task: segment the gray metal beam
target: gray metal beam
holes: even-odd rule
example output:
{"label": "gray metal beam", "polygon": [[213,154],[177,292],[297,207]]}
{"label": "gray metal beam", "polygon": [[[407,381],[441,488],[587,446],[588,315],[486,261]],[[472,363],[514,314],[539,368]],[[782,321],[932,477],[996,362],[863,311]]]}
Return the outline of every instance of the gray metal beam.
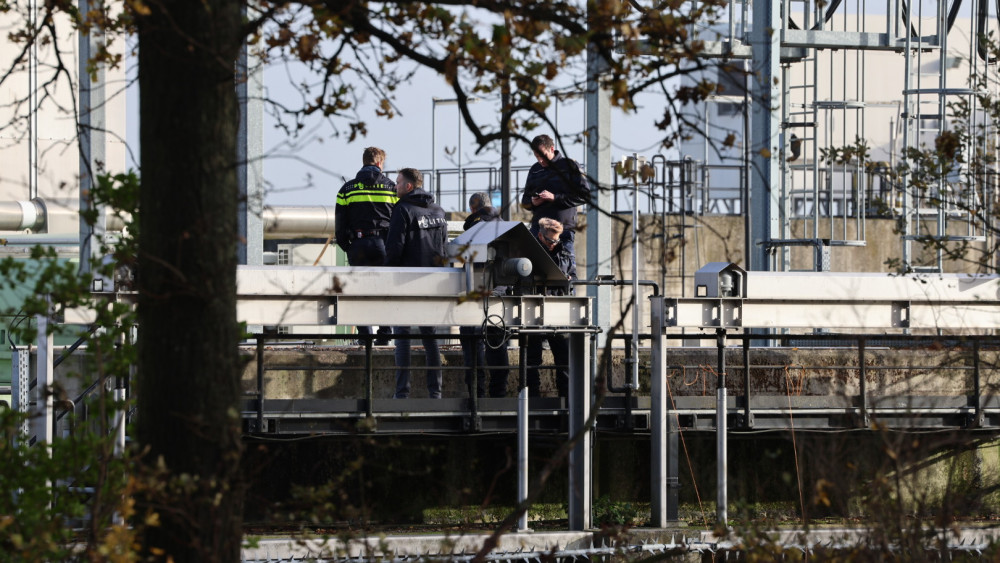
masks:
{"label": "gray metal beam", "polygon": [[666,323],[671,327],[753,328],[846,329],[935,329],[958,330],[990,330],[1000,326],[1000,302],[910,301],[905,300],[871,301],[860,299],[838,301],[817,299],[808,300],[740,299],[736,298],[710,299],[666,299]]}
{"label": "gray metal beam", "polygon": [[768,251],[764,243],[773,238],[781,238],[781,226],[779,212],[781,208],[780,179],[778,157],[783,83],[780,84],[780,34],[774,31],[782,29],[780,10],[781,4],[777,2],[761,2],[754,5],[753,14],[753,29],[749,36],[752,50],[752,125],[750,137],[751,157],[749,174],[751,217],[749,247],[752,253],[747,258],[747,270],[759,271],[770,269]]}
{"label": "gray metal beam", "polygon": [[992,329],[1000,325],[1000,276],[961,274],[898,275],[870,273],[796,272],[746,272],[746,295],[742,298],[707,298],[667,299],[664,322],[670,327],[757,328],[898,329]]}
{"label": "gray metal beam", "polygon": [[236,89],[239,102],[240,118],[237,140],[237,173],[240,197],[237,221],[240,238],[237,251],[239,264],[259,265],[263,263],[263,241],[264,237],[263,218],[264,197],[263,152],[263,67],[258,56],[244,43],[237,65],[238,80]]}
{"label": "gray metal beam", "polygon": [[[781,47],[799,47],[821,49],[851,49],[901,51],[907,46],[905,37],[896,37],[886,33],[858,32],[822,30],[806,30],[784,29]],[[912,38],[910,42],[911,48],[928,49],[939,48],[938,37],[933,35],[921,38]]]}
{"label": "gray metal beam", "polygon": [[457,268],[404,268],[296,267],[240,266],[237,271],[237,318],[251,325],[293,325],[317,327],[337,325],[368,325],[375,324],[441,326],[480,325],[487,314],[498,315],[508,327],[561,327],[568,331],[575,329],[589,331],[591,315],[590,297],[526,296],[491,298],[485,310],[482,300],[467,298],[471,293],[464,270]]}
{"label": "gray metal beam", "polygon": [[[95,206],[92,191],[98,182],[96,176],[107,161],[106,147],[107,127],[106,118],[105,65],[97,64],[91,68],[93,58],[103,46],[106,37],[96,26],[87,33],[80,33],[78,39],[79,54],[78,61],[79,118],[78,135],[80,150],[80,164],[79,209],[81,214]],[[96,222],[91,226],[81,217],[79,221],[80,258],[78,267],[81,274],[92,273],[92,262],[102,259],[101,247],[105,241],[107,214],[103,206],[98,206]],[[111,291],[112,280],[95,274],[92,291]],[[80,0],[79,5],[80,13],[87,14],[94,8],[89,0]],[[32,107],[35,113],[38,108]]]}
{"label": "gray metal beam", "polygon": [[[650,352],[650,402],[651,480],[651,526],[663,528],[667,526],[670,518],[671,508],[668,503],[669,479],[668,466],[669,407],[667,385],[666,340],[663,336],[663,299],[656,297],[650,297],[651,330],[652,336]],[[676,515],[676,507],[672,508]]]}
{"label": "gray metal beam", "polygon": [[[587,152],[586,172],[591,182],[591,204],[587,210],[586,235],[587,239],[586,278],[592,280],[612,273],[612,230],[610,217],[607,213],[611,208],[611,169],[612,165],[611,146],[611,108],[609,91],[600,87],[600,79],[607,66],[605,61],[591,48],[588,52],[588,82],[585,100],[586,108]],[[605,333],[611,325],[611,288],[607,286],[587,286],[587,293],[594,301],[594,316],[592,324],[605,330],[598,336],[598,346],[603,348]]]}
{"label": "gray metal beam", "polygon": [[592,447],[593,433],[586,425],[592,409],[592,390],[593,382],[588,369],[590,365],[588,335],[578,332],[569,334],[569,436],[578,438],[569,455],[569,501],[568,514],[570,530],[586,530],[592,527],[591,515],[592,501]]}

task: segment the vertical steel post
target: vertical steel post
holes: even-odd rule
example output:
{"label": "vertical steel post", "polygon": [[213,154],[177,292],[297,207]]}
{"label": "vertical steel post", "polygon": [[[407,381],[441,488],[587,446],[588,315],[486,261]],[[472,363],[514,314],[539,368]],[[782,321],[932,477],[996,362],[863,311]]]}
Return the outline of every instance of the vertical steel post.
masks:
{"label": "vertical steel post", "polygon": [[30,346],[17,346],[12,352],[13,371],[12,376],[12,398],[14,410],[18,412],[24,416],[18,426],[19,431],[15,439],[19,441],[26,441],[30,439],[30,401],[29,397],[30,385]]}
{"label": "vertical steel post", "polygon": [[50,319],[45,315],[36,315],[37,328],[36,389],[36,411],[39,423],[36,433],[36,443],[48,448],[53,439],[54,411],[52,388],[54,381],[53,350],[53,336],[49,330]]}
{"label": "vertical steel post", "polygon": [[373,417],[373,401],[374,397],[373,366],[373,339],[368,337],[365,341],[365,361],[364,382],[366,410],[366,416],[370,421]]}
{"label": "vertical steel post", "polygon": [[[601,80],[608,70],[608,63],[603,58],[597,45],[590,45],[587,54],[587,89],[585,98],[587,158],[585,164],[588,178],[591,184],[590,204],[587,209],[586,249],[587,255],[587,279],[594,280],[599,276],[612,274],[611,264],[612,248],[612,224],[606,210],[611,209],[611,190],[607,189],[612,182],[611,135],[611,91],[602,85]],[[598,345],[603,349],[605,342],[604,338],[611,324],[611,287],[603,285],[592,285],[587,287],[587,293],[593,300],[592,305],[591,324],[605,329],[598,335]],[[598,0],[595,4],[599,9],[611,4],[611,0]]]}
{"label": "vertical steel post", "polygon": [[866,342],[865,338],[860,338],[858,342],[859,368],[859,396],[862,425],[867,428],[870,424],[870,420],[867,405],[867,388],[866,349]]}
{"label": "vertical steel post", "polygon": [[782,33],[781,2],[760,2],[753,5],[753,25],[750,37],[752,52],[752,64],[751,73],[753,109],[750,145],[752,160],[749,167],[754,173],[750,179],[751,237],[747,244],[753,252],[748,255],[748,270],[769,270],[768,242],[782,234],[781,171],[779,167],[778,155],[783,99],[782,90],[787,85],[781,80],[780,57],[780,44]]}
{"label": "vertical steel post", "polygon": [[256,355],[257,369],[256,373],[257,393],[257,405],[256,432],[264,432],[263,421],[264,383],[264,351],[265,341],[262,335],[258,334],[256,340]]}
{"label": "vertical steel post", "polygon": [[[238,264],[263,265],[264,230],[263,217],[265,196],[264,191],[263,147],[264,131],[263,127],[264,109],[263,65],[257,51],[245,42],[236,61],[237,82],[236,87],[240,116],[237,135],[237,178],[240,194],[238,206],[238,233],[241,239],[238,243]],[[244,4],[243,13],[249,19],[256,17],[259,13]],[[261,332],[263,327],[254,326],[249,328],[251,332]]]}
{"label": "vertical steel post", "polygon": [[[528,391],[526,379],[526,340],[523,335],[518,334],[519,358],[519,373],[517,419],[518,434],[517,432],[518,456],[517,472],[518,476],[518,503],[524,503],[528,498],[528,407]],[[518,532],[528,531],[528,510],[526,509],[519,519]]]}
{"label": "vertical steel post", "polygon": [[726,340],[726,330],[719,328],[716,333],[717,338],[718,368],[717,401],[716,409],[717,443],[717,524],[725,526],[728,520],[727,491],[727,405],[725,352]]}
{"label": "vertical steel post", "polygon": [[663,313],[664,303],[662,297],[650,296],[651,335],[650,366],[650,392],[651,482],[651,525],[655,528],[665,528],[668,522],[668,453],[667,448],[669,423],[668,418],[669,405],[668,401],[666,363],[666,344],[663,334]]}
{"label": "vertical steel post", "polygon": [[569,435],[579,438],[569,455],[569,530],[582,531],[591,528],[592,488],[592,440],[593,434],[586,426],[592,407],[592,379],[588,369],[589,346],[587,345],[585,333],[576,332],[569,334]]}
{"label": "vertical steel post", "polygon": [[468,339],[466,342],[472,345],[472,377],[469,388],[470,398],[470,408],[472,420],[474,428],[478,429],[480,425],[478,419],[478,396],[479,392],[478,387],[478,373],[481,368],[478,362],[478,347],[481,337],[474,332],[470,335],[461,335]]}
{"label": "vertical steel post", "polygon": [[[632,344],[629,349],[632,359],[632,380],[630,384],[632,389],[638,389],[639,383],[639,350],[640,318],[641,312],[639,286],[639,221],[640,217],[638,209],[638,182],[640,170],[640,162],[637,154],[633,153],[630,169],[633,181],[632,202],[633,211],[632,224],[632,290],[633,300],[632,323]],[[665,245],[665,240],[660,242]]]}
{"label": "vertical steel post", "polygon": [[973,422],[973,426],[977,427],[981,426],[983,421],[981,381],[981,369],[980,344],[980,340],[973,340],[973,380],[974,390],[973,405],[975,409],[975,417]]}
{"label": "vertical steel post", "polygon": [[751,423],[751,418],[750,397],[751,399],[750,364],[749,360],[750,346],[749,329],[744,329],[744,339],[742,344],[743,354],[743,365],[744,371],[743,376],[744,390],[744,427],[748,428],[753,425]]}
{"label": "vertical steel post", "polygon": [[[79,33],[78,38],[79,57],[78,62],[79,121],[77,128],[80,155],[79,166],[80,185],[79,190],[79,208],[81,212],[96,210],[96,219],[92,225],[80,217],[78,231],[80,239],[79,256],[79,271],[81,275],[93,274],[91,291],[113,291],[112,280],[92,269],[92,265],[103,258],[102,246],[105,242],[106,226],[106,213],[103,205],[96,206],[92,194],[97,184],[97,173],[108,161],[106,148],[107,130],[105,82],[105,64],[93,65],[93,57],[99,53],[105,40],[104,34],[96,26],[87,33]],[[78,6],[83,15],[97,8],[88,0],[79,0]],[[36,120],[39,107],[33,105],[30,110]]]}

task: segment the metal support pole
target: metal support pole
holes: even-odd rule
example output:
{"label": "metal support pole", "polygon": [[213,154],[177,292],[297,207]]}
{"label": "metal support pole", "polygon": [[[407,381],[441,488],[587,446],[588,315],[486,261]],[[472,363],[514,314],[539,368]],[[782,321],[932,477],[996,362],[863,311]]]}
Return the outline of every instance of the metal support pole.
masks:
{"label": "metal support pole", "polygon": [[[125,452],[126,440],[126,408],[124,404],[126,397],[126,393],[124,388],[120,386],[114,390],[114,398],[116,405],[116,409],[114,415],[114,430],[115,434],[114,455],[117,458],[121,458]],[[112,518],[112,522],[116,525],[123,525],[125,520],[120,511],[114,511]]]}
{"label": "metal support pole", "polygon": [[470,409],[472,420],[472,428],[477,431],[480,429],[478,407],[478,375],[481,368],[478,361],[478,345],[483,338],[473,330],[473,334],[465,336],[468,340],[462,346],[471,344],[472,354],[472,376],[469,389],[470,397]]}
{"label": "metal support pole", "polygon": [[30,401],[29,397],[30,387],[30,346],[18,346],[12,352],[13,371],[12,376],[12,400],[14,410],[23,415],[23,417],[18,425],[18,431],[15,441],[30,441]]}
{"label": "metal support pole", "polygon": [[668,475],[667,446],[669,421],[668,416],[669,408],[667,386],[666,357],[666,341],[663,336],[663,313],[664,303],[662,298],[651,296],[650,307],[651,328],[650,361],[650,389],[651,479],[651,526],[655,528],[665,528],[668,522]]}
{"label": "metal support pole", "polygon": [[589,347],[586,340],[588,334],[577,332],[569,334],[569,436],[579,438],[569,455],[569,506],[568,513],[570,530],[581,531],[591,528],[592,488],[592,432],[586,426],[591,411],[592,391],[592,378],[588,368]]}
{"label": "metal support pole", "polygon": [[[612,224],[606,210],[611,209],[611,189],[599,189],[611,186],[612,179],[611,144],[611,91],[602,86],[601,80],[608,70],[608,63],[603,59],[597,46],[590,45],[587,55],[587,88],[585,101],[587,154],[586,169],[592,189],[590,196],[591,202],[587,209],[586,250],[587,279],[594,280],[600,276],[612,274],[611,264],[612,248]],[[611,289],[606,286],[588,286],[588,296],[593,297],[593,312],[590,323],[605,330],[599,336],[598,346],[604,348],[604,337],[611,324]],[[595,6],[610,2],[601,0]]]}
{"label": "metal support pole", "polygon": [[510,118],[510,114],[507,108],[510,103],[510,90],[509,81],[505,75],[503,79],[501,99],[503,115],[501,121],[502,128],[501,135],[501,162],[500,179],[501,199],[500,218],[505,221],[510,220],[511,195],[510,173],[511,163],[511,156],[510,152],[511,144],[510,135],[508,124]]}
{"label": "metal support pole", "polygon": [[781,15],[782,4],[774,2],[764,2],[753,5],[753,24],[750,40],[752,50],[751,87],[752,107],[753,111],[750,143],[752,159],[749,169],[754,172],[749,179],[751,213],[749,247],[753,252],[748,255],[748,270],[771,270],[767,242],[781,236],[782,228],[780,191],[781,175],[777,155],[780,148],[779,141],[783,100],[782,90],[786,85],[780,78],[780,45],[782,34],[775,31],[783,29]]}
{"label": "metal support pole", "polygon": [[36,315],[37,327],[36,390],[36,410],[39,422],[35,434],[37,444],[49,447],[53,439],[54,414],[52,388],[54,382],[53,349],[53,336],[48,329],[51,320],[45,315]]}
{"label": "metal support pole", "polygon": [[870,424],[870,419],[867,407],[867,391],[866,348],[866,340],[862,337],[858,342],[859,368],[859,395],[861,418],[863,426],[867,428]]}
{"label": "metal support pole", "polygon": [[[264,155],[263,138],[264,106],[263,65],[257,50],[245,42],[236,63],[238,79],[236,87],[240,116],[237,135],[237,180],[240,192],[237,218],[239,238],[237,256],[239,264],[263,265],[264,227],[263,217],[264,209]],[[252,20],[260,13],[244,5],[244,16]],[[263,331],[261,326],[252,326],[251,332]]]}
{"label": "metal support pole", "polygon": [[432,181],[428,189],[432,194],[437,194],[438,201],[440,201],[440,194],[438,190],[438,180],[436,166],[436,109],[438,98],[433,98],[432,103],[431,151],[431,173]]}
{"label": "metal support pole", "polygon": [[[92,193],[98,182],[97,176],[102,166],[107,164],[107,121],[106,114],[107,100],[105,90],[105,64],[93,65],[93,59],[100,51],[106,39],[96,26],[87,33],[81,33],[78,38],[79,58],[78,90],[79,94],[79,113],[78,134],[80,158],[79,165],[80,186],[79,191],[79,208],[81,212],[94,211],[96,206],[96,218],[93,224],[88,224],[81,215],[78,227],[80,246],[79,271],[81,275],[93,274],[91,291],[104,292],[113,291],[112,280],[101,274],[100,269],[93,271],[93,265],[105,258],[101,248],[105,241],[107,219],[104,206],[95,204]],[[81,13],[86,14],[97,7],[91,5],[90,0],[81,0],[77,3]],[[37,115],[39,108],[33,105],[30,109],[33,116]]]}
{"label": "metal support pole", "polygon": [[980,340],[973,340],[973,383],[974,387],[973,391],[974,395],[972,405],[975,409],[974,418],[971,426],[976,427],[981,427],[983,422],[982,396],[981,385],[981,369],[980,344]]}
{"label": "metal support pole", "polygon": [[373,419],[373,401],[374,397],[373,366],[373,338],[365,338],[365,363],[364,382],[365,392],[366,416],[369,420]]}
{"label": "metal support pole", "polygon": [[716,419],[717,420],[717,521],[719,525],[725,526],[728,520],[727,511],[727,454],[727,407],[725,351],[726,341],[726,329],[717,329],[718,375]]}
{"label": "metal support pole", "polygon": [[458,191],[461,201],[467,201],[465,195],[462,168],[462,121],[461,108],[459,105],[457,120],[458,120],[457,145],[457,175]]}
{"label": "metal support pole", "polygon": [[256,341],[256,359],[257,365],[256,380],[257,388],[257,409],[256,432],[264,432],[263,414],[264,392],[264,351],[265,341],[262,335],[258,335]]}
{"label": "metal support pole", "polygon": [[115,442],[114,453],[115,457],[119,457],[124,453],[126,442],[125,413],[124,402],[126,398],[125,388],[119,387],[114,390],[114,400],[116,403],[116,408],[114,416]]}
{"label": "metal support pole", "polygon": [[[518,503],[523,503],[528,499],[528,463],[529,459],[528,448],[528,391],[526,377],[526,340],[524,335],[518,334],[519,354],[519,372],[517,418],[518,458]],[[518,532],[528,531],[528,513],[527,508],[519,519]]]}
{"label": "metal support pole", "polygon": [[750,354],[750,340],[748,337],[750,333],[750,329],[744,329],[743,352],[743,363],[744,401],[744,428],[748,428],[752,427],[752,415],[750,407],[751,390],[749,352]]}
{"label": "metal support pole", "polygon": [[639,389],[639,351],[640,317],[641,313],[639,287],[639,241],[638,178],[640,171],[640,163],[638,155],[634,153],[632,158],[631,167],[633,181],[632,204],[633,209],[632,226],[632,283],[633,301],[632,324],[632,344],[630,348],[630,353],[632,357],[632,376],[631,389]]}

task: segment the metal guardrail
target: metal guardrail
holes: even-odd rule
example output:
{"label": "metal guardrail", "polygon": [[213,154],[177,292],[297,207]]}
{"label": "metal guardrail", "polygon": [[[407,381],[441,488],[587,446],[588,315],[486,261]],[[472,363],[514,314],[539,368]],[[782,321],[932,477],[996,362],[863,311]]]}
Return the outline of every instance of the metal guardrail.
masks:
{"label": "metal guardrail", "polygon": [[[983,360],[983,354],[997,352],[996,340],[988,336],[950,337],[910,335],[826,334],[779,335],[731,334],[726,339],[739,345],[724,348],[730,380],[729,425],[733,432],[788,429],[792,423],[798,429],[869,429],[874,419],[894,428],[931,427],[967,429],[1000,428],[1000,398],[988,391],[1000,368]],[[249,433],[353,433],[353,420],[370,419],[372,431],[401,434],[425,431],[452,433],[514,432],[513,398],[492,399],[462,398],[396,400],[375,398],[372,385],[373,349],[365,346],[365,365],[344,370],[363,373],[358,379],[359,397],[335,399],[269,399],[256,391],[245,397],[243,415]],[[671,414],[677,428],[704,431],[716,429],[714,396],[719,368],[711,364],[717,352],[714,348],[672,348],[668,377],[673,383]],[[606,383],[609,391],[597,419],[597,431],[647,433],[650,428],[650,399],[646,390],[617,384],[607,361]],[[889,396],[871,385],[879,373],[938,370],[942,381],[964,381],[966,386],[959,395],[938,392]],[[886,351],[915,349],[948,350],[954,362],[943,366],[885,363],[877,366],[870,360]],[[531,399],[536,431],[561,431],[567,410],[565,398]],[[811,348],[839,351],[838,364],[796,362],[792,364],[778,363],[767,357],[783,350]],[[819,371],[841,383],[841,390],[829,395],[807,394],[793,387]],[[265,340],[258,340],[257,390],[263,388],[266,369],[298,370],[294,365],[264,367]],[[631,336],[619,336],[625,343],[625,366],[621,381],[626,381],[632,359],[627,357]],[[675,341],[708,338],[704,335],[672,334],[665,338]],[[339,370],[340,366],[302,366],[300,371]],[[770,381],[770,392],[754,390],[783,373],[789,381]],[[680,386],[693,383],[701,382],[700,392],[684,392]],[[698,361],[684,360],[681,352],[700,355]],[[597,369],[597,354],[592,354],[591,374]],[[464,374],[465,366],[442,369]],[[302,340],[304,335],[275,335]],[[362,335],[340,337],[364,340]],[[317,335],[316,339],[329,339],[331,335]],[[510,370],[522,370],[513,361]],[[456,338],[442,333],[438,338]],[[649,342],[648,333],[639,339]]]}

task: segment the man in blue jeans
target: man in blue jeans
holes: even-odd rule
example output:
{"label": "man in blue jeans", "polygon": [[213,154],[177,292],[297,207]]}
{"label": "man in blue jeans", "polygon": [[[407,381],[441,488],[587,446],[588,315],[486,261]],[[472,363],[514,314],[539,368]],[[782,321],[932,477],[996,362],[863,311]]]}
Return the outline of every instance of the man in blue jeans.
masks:
{"label": "man in blue jeans", "polygon": [[[442,266],[445,261],[447,234],[447,223],[444,210],[434,202],[433,196],[422,189],[422,175],[417,169],[405,168],[398,172],[395,188],[399,201],[392,210],[386,242],[386,266],[422,267]],[[426,375],[429,398],[441,398],[442,380],[440,354],[433,327],[421,326],[419,330],[421,334],[426,356]],[[410,327],[393,327],[394,334],[404,338],[395,338],[395,360],[397,368],[395,398],[408,398],[411,389],[410,380]]]}

